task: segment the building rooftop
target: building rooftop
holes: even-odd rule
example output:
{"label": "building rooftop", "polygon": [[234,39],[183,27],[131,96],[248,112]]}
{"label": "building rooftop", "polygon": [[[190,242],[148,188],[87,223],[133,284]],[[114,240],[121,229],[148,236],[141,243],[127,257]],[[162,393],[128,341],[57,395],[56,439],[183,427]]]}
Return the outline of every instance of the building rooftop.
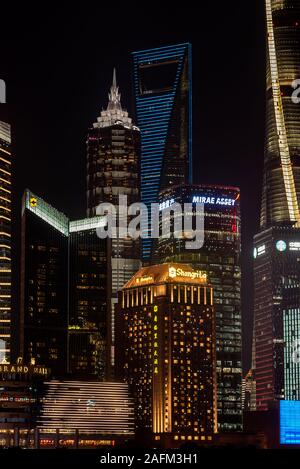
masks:
{"label": "building rooftop", "polygon": [[135,288],[140,286],[161,283],[179,283],[198,284],[200,285],[207,284],[207,272],[193,269],[190,265],[186,264],[172,263],[164,263],[166,264],[155,265],[141,268],[124,286],[123,289],[131,288]]}

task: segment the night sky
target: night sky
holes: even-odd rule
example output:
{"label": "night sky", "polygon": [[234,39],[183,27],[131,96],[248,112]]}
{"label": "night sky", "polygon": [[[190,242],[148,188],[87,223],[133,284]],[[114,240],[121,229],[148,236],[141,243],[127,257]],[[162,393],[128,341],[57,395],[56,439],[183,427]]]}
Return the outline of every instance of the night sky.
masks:
{"label": "night sky", "polygon": [[[249,367],[252,335],[252,238],[258,227],[263,161],[265,98],[265,52],[264,3],[260,0],[219,2],[199,2],[200,8],[192,8],[190,2],[186,8],[162,8],[160,3],[127,3],[125,7],[107,8],[103,2],[85,3],[80,8],[73,2],[66,6],[53,6],[49,9],[41,2],[39,8],[27,4],[4,12],[1,5],[0,49],[0,76],[7,84],[7,105],[0,104],[0,116],[9,115],[13,129],[15,168],[15,242],[18,247],[20,200],[26,186],[72,218],[84,217],[86,204],[85,187],[86,168],[85,141],[88,128],[107,104],[107,93],[111,83],[113,66],[117,67],[117,78],[122,96],[122,103],[133,116],[131,51],[189,41],[193,46],[193,142],[194,182],[229,184],[241,186],[242,225],[244,370]],[[20,275],[15,267],[15,276]]]}

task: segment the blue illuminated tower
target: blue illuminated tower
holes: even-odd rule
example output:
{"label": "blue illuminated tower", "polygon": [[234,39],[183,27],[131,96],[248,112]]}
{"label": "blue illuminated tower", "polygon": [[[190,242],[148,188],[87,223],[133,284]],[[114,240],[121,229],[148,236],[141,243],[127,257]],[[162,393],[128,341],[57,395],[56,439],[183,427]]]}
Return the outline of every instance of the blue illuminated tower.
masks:
{"label": "blue illuminated tower", "polygon": [[[192,176],[192,87],[191,44],[181,44],[136,52],[133,52],[134,86],[137,124],[141,131],[141,198],[150,212],[150,204],[158,201],[158,192],[170,186],[191,182]],[[143,243],[142,256],[144,261],[149,261],[151,256],[151,239],[144,239]]]}

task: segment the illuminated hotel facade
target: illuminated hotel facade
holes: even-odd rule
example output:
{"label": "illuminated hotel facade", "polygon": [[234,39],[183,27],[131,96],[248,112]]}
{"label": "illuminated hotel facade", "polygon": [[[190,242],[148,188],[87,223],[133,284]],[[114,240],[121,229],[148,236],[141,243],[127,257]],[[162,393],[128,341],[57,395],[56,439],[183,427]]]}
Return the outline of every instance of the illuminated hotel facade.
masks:
{"label": "illuminated hotel facade", "polygon": [[[197,269],[206,271],[214,293],[214,303],[216,319],[217,392],[218,396],[218,431],[223,432],[234,432],[242,430],[242,366],[241,362],[242,342],[241,309],[241,259],[240,190],[235,187],[212,185],[180,185],[160,192],[159,196],[160,208],[160,214],[170,210],[171,220],[171,235],[168,239],[160,236],[155,245],[154,259],[158,262],[172,262],[187,263]],[[172,212],[172,205],[177,203],[183,210],[185,202],[191,204],[192,208],[191,215],[195,215],[196,203],[204,203],[204,245],[199,249],[186,249],[186,239],[181,239],[174,237],[174,217],[182,217],[181,213]],[[160,226],[164,221],[160,217]]]}
{"label": "illuminated hotel facade", "polygon": [[149,433],[155,440],[174,448],[186,441],[210,443],[217,428],[215,367],[215,325],[212,287],[206,282],[206,273],[194,270],[189,265],[173,264],[163,264],[143,268],[125,285],[120,296],[117,318],[117,352],[118,376],[126,380],[130,386],[136,407],[136,424],[137,436],[141,430]]}
{"label": "illuminated hotel facade", "polygon": [[106,372],[107,338],[107,269],[105,241],[98,238],[96,231],[103,223],[103,217],[96,217],[74,221],[70,221],[65,215],[54,208],[39,197],[27,190],[24,195],[22,210],[21,290],[20,315],[20,354],[28,364],[33,360],[42,365],[51,368],[52,376],[59,377],[68,372],[75,376],[84,377],[92,375],[103,378]]}
{"label": "illuminated hotel facade", "polygon": [[[115,70],[114,69],[112,85],[110,89],[108,106],[106,110],[102,110],[101,114],[88,132],[87,145],[87,217],[96,217],[98,205],[102,203],[113,204],[116,209],[119,205],[119,196],[126,197],[128,206],[140,200],[140,130],[133,123],[126,110],[122,108],[121,97],[117,83]],[[114,370],[114,311],[118,298],[118,293],[124,285],[140,267],[140,242],[129,237],[118,236],[106,239],[107,273],[107,289],[108,301],[107,306],[108,342],[108,376],[113,376]]]}
{"label": "illuminated hotel facade", "polygon": [[[300,106],[292,99],[293,83],[300,75],[300,0],[287,0],[283,1],[265,0],[265,5],[267,28],[267,71],[266,94],[266,128],[264,170],[260,226],[260,231],[254,238],[254,353],[257,404],[257,410],[267,410],[275,400],[287,398],[287,375],[285,359],[285,345],[291,342],[292,338],[285,334],[299,335],[299,331],[295,330],[292,310],[290,291],[299,288],[300,270],[299,264],[300,220],[299,207],[300,195]],[[287,327],[284,322],[290,319],[294,324],[293,328]],[[292,385],[299,388],[300,383]]]}
{"label": "illuminated hotel facade", "polygon": [[[150,212],[151,203],[158,202],[158,195],[159,191],[172,185],[191,182],[192,178],[192,57],[191,44],[186,43],[135,52],[133,52],[133,75],[137,123],[141,131],[141,199]],[[143,239],[142,248],[142,257],[144,261],[149,263],[151,255],[151,239]]]}
{"label": "illuminated hotel facade", "polygon": [[11,211],[12,207],[11,200],[11,166],[12,162],[11,155],[11,129],[8,123],[0,121],[0,197],[1,201],[0,206],[0,363],[10,361],[11,351],[11,284],[12,278],[11,271],[12,267],[11,252]]}

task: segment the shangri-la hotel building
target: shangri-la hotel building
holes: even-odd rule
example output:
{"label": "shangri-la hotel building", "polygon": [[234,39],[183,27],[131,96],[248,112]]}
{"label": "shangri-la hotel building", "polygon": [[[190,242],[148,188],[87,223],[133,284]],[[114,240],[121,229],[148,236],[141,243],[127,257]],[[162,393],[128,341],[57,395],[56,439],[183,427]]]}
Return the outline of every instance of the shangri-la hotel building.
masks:
{"label": "shangri-la hotel building", "polygon": [[217,429],[216,391],[215,316],[213,304],[213,289],[207,282],[206,272],[193,270],[190,266],[181,264],[163,264],[141,268],[124,287],[119,298],[116,326],[117,341],[116,360],[118,376],[128,382],[135,401],[136,433],[148,438],[163,447],[177,447],[187,442],[210,444]]}

